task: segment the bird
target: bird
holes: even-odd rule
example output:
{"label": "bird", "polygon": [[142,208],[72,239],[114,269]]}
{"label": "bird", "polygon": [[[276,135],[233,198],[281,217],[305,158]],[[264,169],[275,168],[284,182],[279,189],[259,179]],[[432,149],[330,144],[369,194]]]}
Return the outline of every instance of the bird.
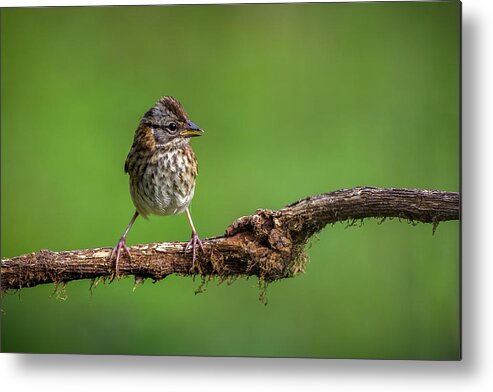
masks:
{"label": "bird", "polygon": [[129,176],[129,187],[131,198],[136,209],[127,227],[110,255],[110,261],[115,255],[115,275],[119,276],[119,260],[123,249],[131,261],[131,255],[126,243],[126,237],[132,226],[139,215],[146,219],[151,215],[165,216],[179,214],[185,211],[192,231],[191,238],[185,248],[185,252],[192,250],[192,270],[195,266],[198,245],[203,253],[203,245],[196,231],[190,212],[189,207],[194,195],[196,178],[198,173],[198,162],[190,144],[191,137],[203,136],[204,131],[194,123],[190,119],[180,102],[172,96],[163,96],[143,116],[135,132],[133,143],[125,161],[124,170]]}

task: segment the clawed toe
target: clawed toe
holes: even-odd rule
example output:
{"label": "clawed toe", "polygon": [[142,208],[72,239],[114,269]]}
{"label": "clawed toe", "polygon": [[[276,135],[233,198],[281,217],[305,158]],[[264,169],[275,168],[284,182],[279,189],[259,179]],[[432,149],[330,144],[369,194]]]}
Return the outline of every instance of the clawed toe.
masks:
{"label": "clawed toe", "polygon": [[192,251],[192,266],[191,270],[195,269],[195,263],[197,254],[196,249],[198,245],[203,253],[204,251],[202,242],[195,231],[192,231],[192,235],[191,239],[187,244],[185,247],[185,252],[186,252],[191,249]]}
{"label": "clawed toe", "polygon": [[121,238],[117,244],[113,249],[110,255],[110,260],[112,259],[115,254],[115,269],[112,280],[115,278],[113,277],[118,277],[119,275],[119,261],[122,248],[127,254],[130,261],[131,259],[131,255],[129,250],[125,242],[125,238]]}

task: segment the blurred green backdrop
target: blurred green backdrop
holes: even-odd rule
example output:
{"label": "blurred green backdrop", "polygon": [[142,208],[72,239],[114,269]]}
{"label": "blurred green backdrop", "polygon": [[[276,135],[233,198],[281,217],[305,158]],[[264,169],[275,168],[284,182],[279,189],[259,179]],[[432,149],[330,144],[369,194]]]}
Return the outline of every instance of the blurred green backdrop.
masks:
{"label": "blurred green backdrop", "polygon": [[[43,249],[61,250],[114,245],[134,212],[122,167],[140,117],[162,95],[173,95],[180,99],[194,121],[207,131],[206,136],[192,142],[201,167],[191,213],[202,238],[222,233],[231,220],[261,208],[279,208],[304,196],[361,185],[459,190],[459,74],[460,4],[456,2],[372,3],[321,4],[4,9],[1,14],[2,258]],[[433,237],[431,225],[368,221],[361,227],[346,228],[343,223],[324,229],[309,250],[310,260],[305,274],[269,285],[267,307],[259,301],[255,279],[240,279],[230,286],[210,283],[205,293],[193,295],[200,282],[174,275],[156,284],[148,282],[133,291],[133,278],[89,290],[90,281],[69,282],[65,300],[53,296],[54,285],[45,285],[2,297],[2,351],[19,352],[375,358],[431,359],[459,359],[460,353],[459,292],[459,222],[442,223]],[[189,239],[189,228],[185,215],[137,221],[129,235],[129,244]]]}

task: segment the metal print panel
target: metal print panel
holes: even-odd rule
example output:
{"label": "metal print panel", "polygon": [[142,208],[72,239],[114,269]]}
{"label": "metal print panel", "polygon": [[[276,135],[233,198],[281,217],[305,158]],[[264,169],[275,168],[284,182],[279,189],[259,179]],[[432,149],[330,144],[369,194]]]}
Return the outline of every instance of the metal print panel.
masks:
{"label": "metal print panel", "polygon": [[1,346],[2,352],[43,353],[460,360],[459,166],[460,162],[460,2],[395,2],[170,6],[12,8],[1,10],[2,313]]}

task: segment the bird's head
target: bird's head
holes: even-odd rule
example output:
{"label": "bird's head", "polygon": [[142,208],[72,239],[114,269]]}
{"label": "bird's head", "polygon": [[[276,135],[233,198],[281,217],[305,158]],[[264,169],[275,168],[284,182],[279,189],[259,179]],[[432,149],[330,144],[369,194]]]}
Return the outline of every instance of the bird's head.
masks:
{"label": "bird's head", "polygon": [[158,100],[154,107],[147,111],[141,121],[140,125],[152,133],[153,140],[156,146],[164,146],[171,142],[174,142],[179,144],[188,142],[191,137],[200,136],[205,132],[196,125],[190,121],[188,115],[180,103],[174,97],[168,96],[164,96]]}

